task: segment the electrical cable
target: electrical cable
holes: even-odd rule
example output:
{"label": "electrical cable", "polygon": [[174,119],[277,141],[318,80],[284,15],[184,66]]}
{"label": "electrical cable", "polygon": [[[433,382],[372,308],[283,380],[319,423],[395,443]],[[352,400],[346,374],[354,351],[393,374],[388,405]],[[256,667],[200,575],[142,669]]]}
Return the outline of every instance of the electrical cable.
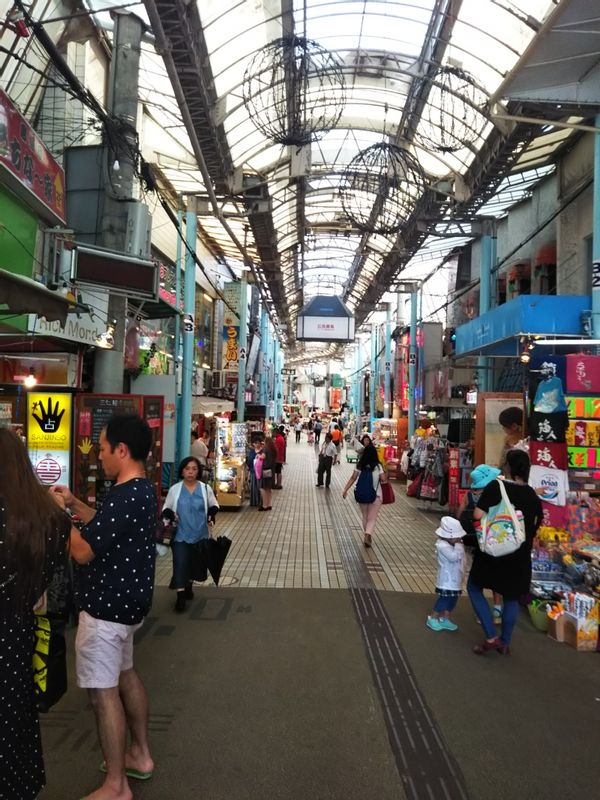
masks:
{"label": "electrical cable", "polygon": [[[172,209],[160,192],[152,174],[151,167],[143,158],[139,149],[136,131],[136,143],[134,147],[123,134],[122,129],[117,120],[106,112],[92,93],[84,87],[72,71],[41,24],[32,18],[22,0],[14,1],[23,14],[26,22],[50,57],[55,67],[65,79],[77,98],[95,113],[104,124],[104,130],[108,138],[111,151],[115,152],[119,146],[131,154],[135,173],[149,188],[157,193],[161,205],[175,226],[178,233],[187,250],[217,295],[233,313],[236,313],[226,300],[222,292],[215,286],[201,263],[181,233],[177,219]],[[115,188],[109,175],[111,190]],[[137,169],[136,161],[141,165]]]}

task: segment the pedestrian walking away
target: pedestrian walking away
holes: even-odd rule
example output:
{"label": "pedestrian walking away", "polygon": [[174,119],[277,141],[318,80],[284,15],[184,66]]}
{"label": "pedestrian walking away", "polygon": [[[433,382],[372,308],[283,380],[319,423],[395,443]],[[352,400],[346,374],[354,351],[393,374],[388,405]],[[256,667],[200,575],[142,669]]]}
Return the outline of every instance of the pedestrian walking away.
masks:
{"label": "pedestrian walking away", "polygon": [[433,609],[426,622],[427,626],[434,631],[455,631],[459,628],[449,617],[456,605],[462,589],[462,584],[465,568],[465,550],[462,539],[466,534],[458,520],[452,517],[446,516],[441,519],[440,524],[436,531],[437,540],[435,545],[438,565],[438,570],[435,591],[438,597]]}
{"label": "pedestrian walking away", "polygon": [[[80,612],[76,643],[76,670],[78,686],[87,689],[89,700],[95,714],[99,739],[104,761],[99,766],[105,776],[103,785],[83,800],[133,800],[128,778],[145,780],[152,777],[155,765],[149,749],[148,736],[148,702],[145,688],[133,665],[133,637],[150,609],[153,590],[157,504],[155,487],[145,478],[145,461],[151,446],[151,432],[147,423],[135,414],[114,415],[101,433],[99,457],[106,477],[116,482],[97,511],[73,496],[68,487],[54,487],[63,501],[84,523],[81,530],[71,528],[70,554],[80,566],[76,598]],[[130,745],[126,750],[127,730],[130,735]]]}
{"label": "pedestrian walking away", "polygon": [[388,478],[379,461],[377,451],[373,444],[369,444],[364,448],[356,467],[353,471],[343,491],[342,495],[345,500],[348,491],[353,484],[357,482],[355,490],[355,499],[359,504],[361,510],[363,525],[363,539],[365,547],[371,547],[373,534],[378,514],[382,504],[381,482],[386,482]]}
{"label": "pedestrian walking away", "polygon": [[334,464],[340,464],[340,457],[342,446],[343,435],[337,423],[330,433],[333,442],[336,448],[336,455],[334,459]]}
{"label": "pedestrian walking away", "polygon": [[12,800],[34,800],[46,783],[37,710],[34,691],[33,657],[34,651],[34,606],[44,594],[57,568],[66,562],[68,539],[71,525],[68,516],[57,504],[33,472],[26,448],[18,435],[5,428],[0,428],[0,448],[3,464],[0,474],[0,659],[2,680],[0,686],[0,797]]}
{"label": "pedestrian walking away", "polygon": [[321,436],[322,429],[323,427],[321,421],[318,419],[314,422],[313,429],[315,437],[315,444],[319,445]]}
{"label": "pedestrian walking away", "polygon": [[173,560],[173,574],[170,587],[176,590],[177,596],[174,610],[179,613],[185,610],[186,601],[193,599],[193,584],[192,571],[195,547],[202,538],[208,538],[214,524],[219,505],[210,485],[202,483],[199,479],[200,467],[196,458],[189,456],[180,463],[178,471],[178,482],[170,488],[163,509],[171,509],[177,515],[177,529],[175,537],[171,544]]}
{"label": "pedestrian walking away", "polygon": [[332,440],[331,434],[327,433],[319,452],[319,457],[317,473],[317,487],[322,487],[325,476],[325,487],[329,489],[331,481],[331,468],[337,453],[336,447]]}
{"label": "pedestrian walking away", "polygon": [[300,444],[302,428],[302,423],[300,419],[298,419],[295,424],[294,428],[295,434],[295,442]]}

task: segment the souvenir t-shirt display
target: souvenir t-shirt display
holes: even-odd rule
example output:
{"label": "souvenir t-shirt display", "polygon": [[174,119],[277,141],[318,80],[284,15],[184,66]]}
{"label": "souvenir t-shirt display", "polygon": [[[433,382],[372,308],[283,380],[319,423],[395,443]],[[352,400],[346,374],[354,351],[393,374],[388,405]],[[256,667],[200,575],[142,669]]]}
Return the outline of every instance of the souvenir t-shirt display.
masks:
{"label": "souvenir t-shirt display", "polygon": [[549,414],[561,411],[566,411],[567,407],[564,396],[562,381],[557,377],[552,377],[541,381],[537,388],[533,406],[534,411]]}
{"label": "souvenir t-shirt display", "polygon": [[558,470],[537,466],[532,466],[530,470],[529,480],[529,484],[538,494],[541,500],[554,505],[562,506],[566,506],[566,496],[569,488],[568,477],[568,473],[563,470]]}
{"label": "souvenir t-shirt display", "polygon": [[569,393],[583,393],[600,392],[600,358],[595,356],[576,354],[571,354],[566,357],[567,367],[567,386]]}
{"label": "souvenir t-shirt display", "polygon": [[531,464],[543,467],[562,470],[567,469],[567,449],[564,443],[531,441],[530,439],[529,446],[529,452]]}
{"label": "souvenir t-shirt display", "polygon": [[568,523],[568,506],[559,506],[542,500],[543,517],[542,518],[542,526],[564,529]]}
{"label": "souvenir t-shirt display", "polygon": [[564,443],[567,426],[569,421],[566,411],[553,413],[544,413],[533,411],[530,417],[529,424],[529,430],[530,438],[535,441],[556,442]]}

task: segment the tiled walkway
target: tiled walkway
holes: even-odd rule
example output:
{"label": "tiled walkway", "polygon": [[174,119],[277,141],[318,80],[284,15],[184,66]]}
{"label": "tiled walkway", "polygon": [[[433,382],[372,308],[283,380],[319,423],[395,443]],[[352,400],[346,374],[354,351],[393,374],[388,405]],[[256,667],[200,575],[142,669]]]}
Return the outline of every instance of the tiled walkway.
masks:
{"label": "tiled walkway", "polygon": [[[423,503],[406,497],[404,485],[394,483],[396,503],[381,508],[371,550],[362,547],[360,511],[350,491],[346,500],[341,497],[343,487],[354,466],[346,462],[344,449],[341,465],[332,467],[332,485],[330,490],[315,488],[317,459],[315,451],[303,441],[299,444],[289,443],[283,478],[283,491],[273,491],[273,511],[263,514],[246,505],[241,511],[220,511],[215,534],[228,536],[234,541],[225,566],[221,584],[225,586],[271,588],[348,588],[348,574],[357,574],[355,570],[348,572],[348,558],[361,562],[361,571],[365,568],[375,589],[426,593],[432,593],[435,577],[434,540],[433,533],[439,516],[421,510]],[[168,585],[171,573],[171,560],[168,554],[157,561],[157,585]],[[339,553],[342,533],[344,553]],[[342,554],[345,559],[346,571],[342,565]]]}

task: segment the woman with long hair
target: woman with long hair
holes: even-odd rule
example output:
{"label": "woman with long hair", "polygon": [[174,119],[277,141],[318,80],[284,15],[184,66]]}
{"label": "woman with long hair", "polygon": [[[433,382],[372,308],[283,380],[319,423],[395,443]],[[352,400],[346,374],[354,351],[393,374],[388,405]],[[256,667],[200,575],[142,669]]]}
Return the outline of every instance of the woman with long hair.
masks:
{"label": "woman with long hair", "polygon": [[0,796],[17,800],[34,800],[45,784],[45,777],[38,717],[35,698],[32,660],[34,647],[34,607],[49,585],[54,571],[65,559],[71,526],[69,518],[46,488],[40,484],[33,470],[25,447],[19,437],[6,428],[0,428],[0,450],[3,462],[0,472],[0,652],[2,656],[2,678],[0,688]]}
{"label": "woman with long hair", "polygon": [[263,450],[257,457],[262,460],[262,473],[260,483],[260,490],[262,505],[258,511],[267,511],[272,509],[272,492],[274,485],[274,476],[277,463],[277,452],[273,438],[267,437],[265,440]]}
{"label": "woman with long hair", "polygon": [[[463,538],[464,544],[475,546],[473,562],[467,586],[467,590],[473,607],[483,627],[486,639],[474,648],[474,652],[479,655],[492,651],[508,654],[513,630],[517,620],[519,608],[519,598],[528,593],[531,580],[531,552],[533,540],[542,518],[542,506],[539,497],[528,484],[530,461],[528,454],[521,450],[514,449],[507,452],[506,460],[510,479],[504,481],[507,496],[514,508],[522,513],[526,539],[517,551],[501,556],[493,556],[482,552],[477,545],[477,539],[474,534]],[[497,478],[486,485],[473,512],[474,520],[480,520],[487,511],[500,503],[502,497]],[[490,607],[482,592],[486,588],[503,597],[503,607],[501,635],[497,636]]]}
{"label": "woman with long hair", "polygon": [[199,480],[201,466],[197,458],[190,456],[182,460],[178,469],[178,481],[169,490],[163,509],[171,509],[177,516],[177,532],[171,544],[173,560],[173,575],[171,586],[178,592],[174,611],[181,613],[185,611],[186,601],[193,599],[193,582],[191,573],[194,559],[194,546],[203,538],[209,538],[209,530],[214,524],[219,505],[211,487]]}
{"label": "woman with long hair", "polygon": [[356,466],[351,475],[343,491],[342,495],[345,500],[348,490],[358,480],[355,490],[355,498],[359,505],[362,513],[364,544],[366,548],[371,547],[373,534],[378,514],[382,504],[382,496],[381,483],[388,480],[387,475],[380,464],[376,448],[372,443],[367,443],[364,447]]}

